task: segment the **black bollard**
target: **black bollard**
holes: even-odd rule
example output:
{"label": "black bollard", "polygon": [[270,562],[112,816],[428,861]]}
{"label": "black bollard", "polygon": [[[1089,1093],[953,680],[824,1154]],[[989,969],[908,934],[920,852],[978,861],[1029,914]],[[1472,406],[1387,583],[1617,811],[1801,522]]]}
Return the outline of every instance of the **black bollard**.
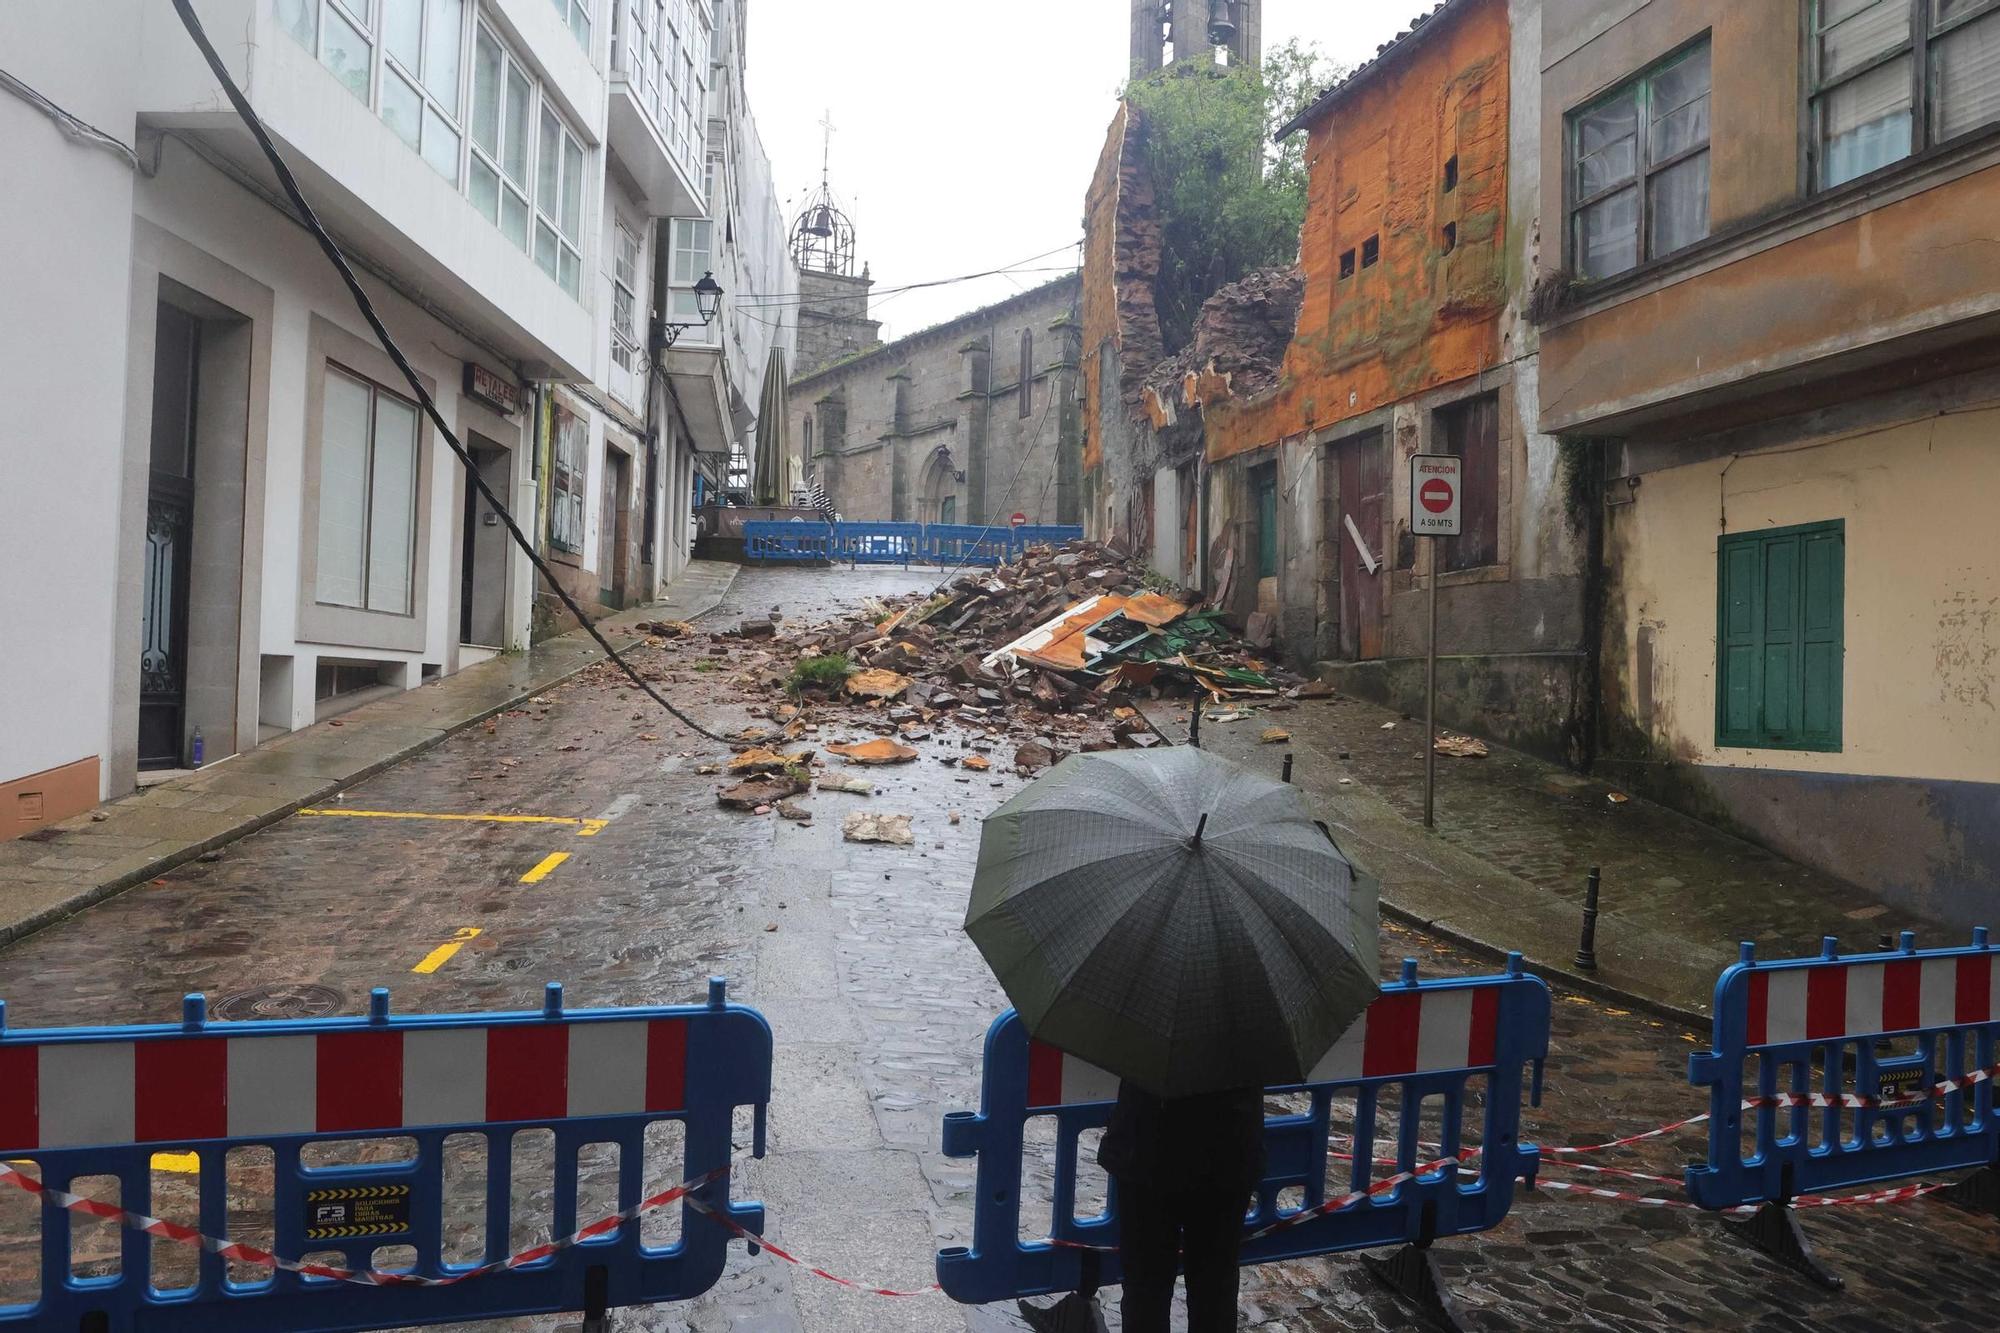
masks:
{"label": "black bollard", "polygon": [[1200,749],[1200,727],[1202,715],[1205,705],[1198,696],[1190,719],[1189,742],[1192,748]]}
{"label": "black bollard", "polygon": [[1575,965],[1583,971],[1596,971],[1597,961],[1594,947],[1597,921],[1599,913],[1600,883],[1600,871],[1598,867],[1591,867],[1588,877],[1580,944],[1575,956]]}
{"label": "black bollard", "polygon": [[1282,780],[1285,784],[1290,785],[1293,779],[1294,753],[1287,752],[1283,757]]}

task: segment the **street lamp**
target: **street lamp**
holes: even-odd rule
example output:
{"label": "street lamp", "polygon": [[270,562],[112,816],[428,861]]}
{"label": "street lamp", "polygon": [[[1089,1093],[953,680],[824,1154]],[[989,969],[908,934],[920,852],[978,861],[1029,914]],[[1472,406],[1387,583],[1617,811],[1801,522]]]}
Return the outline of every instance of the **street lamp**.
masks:
{"label": "street lamp", "polygon": [[698,327],[707,327],[713,323],[719,312],[724,290],[715,280],[712,271],[706,273],[693,289],[701,318],[699,323],[654,320],[652,341],[655,356],[672,348],[686,331]]}

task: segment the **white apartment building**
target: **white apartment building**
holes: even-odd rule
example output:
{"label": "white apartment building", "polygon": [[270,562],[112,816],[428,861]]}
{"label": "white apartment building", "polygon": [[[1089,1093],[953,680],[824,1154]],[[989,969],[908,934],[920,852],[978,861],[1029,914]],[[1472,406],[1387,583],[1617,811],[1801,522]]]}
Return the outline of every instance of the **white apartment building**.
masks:
{"label": "white apartment building", "polygon": [[[15,836],[132,789],[145,771],[184,766],[197,728],[210,764],[388,690],[412,688],[553,629],[531,567],[475,493],[277,188],[276,181],[166,0],[7,0],[0,16],[0,132],[16,187],[0,203],[0,383],[14,403],[0,437],[0,838]],[[588,608],[647,601],[686,561],[697,454],[724,456],[738,434],[725,367],[676,364],[656,374],[664,220],[702,215],[715,26],[711,0],[194,0],[203,24],[481,473]]]}
{"label": "white apartment building", "polygon": [[674,371],[718,365],[727,399],[719,433],[696,432],[698,440],[729,440],[723,453],[699,452],[698,502],[741,485],[730,480],[730,459],[736,459],[738,473],[753,453],[764,378],[773,349],[790,368],[797,347],[799,276],[787,244],[787,228],[769,159],[747,102],[747,0],[715,0],[715,31],[705,136],[704,207],[700,213],[674,218],[669,227],[666,307],[672,320],[693,320],[697,306],[693,286],[709,271],[730,295],[714,325],[687,329],[668,361]]}

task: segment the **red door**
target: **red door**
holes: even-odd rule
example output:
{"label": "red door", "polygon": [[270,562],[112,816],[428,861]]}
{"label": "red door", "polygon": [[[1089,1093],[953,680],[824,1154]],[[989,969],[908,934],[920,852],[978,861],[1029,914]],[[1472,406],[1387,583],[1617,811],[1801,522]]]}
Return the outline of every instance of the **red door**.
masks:
{"label": "red door", "polygon": [[1338,542],[1341,598],[1340,639],[1342,654],[1350,660],[1379,659],[1383,654],[1382,581],[1386,574],[1383,546],[1388,470],[1384,438],[1379,430],[1337,446],[1339,466],[1339,494],[1327,517]]}

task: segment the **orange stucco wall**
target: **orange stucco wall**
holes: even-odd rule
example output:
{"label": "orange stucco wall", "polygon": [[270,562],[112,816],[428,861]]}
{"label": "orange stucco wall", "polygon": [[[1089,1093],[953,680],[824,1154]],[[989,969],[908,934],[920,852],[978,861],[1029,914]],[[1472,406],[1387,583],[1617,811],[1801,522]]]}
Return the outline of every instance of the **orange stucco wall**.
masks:
{"label": "orange stucco wall", "polygon": [[1119,336],[1116,272],[1116,245],[1120,171],[1125,142],[1128,110],[1122,103],[1112,122],[1086,199],[1086,231],[1081,306],[1082,366],[1085,402],[1082,462],[1086,475],[1095,472],[1102,464],[1103,434],[1097,423],[1102,389],[1102,347],[1108,339],[1116,346]]}
{"label": "orange stucco wall", "polygon": [[[1211,405],[1206,412],[1208,458],[1218,461],[1360,415],[1482,371],[1499,360],[1499,322],[1506,294],[1509,25],[1506,0],[1481,0],[1450,12],[1408,52],[1394,57],[1311,126],[1309,198],[1300,258],[1307,276],[1305,298],[1279,387],[1255,400]],[[1360,268],[1360,250],[1370,236],[1380,237],[1380,262]],[[1338,257],[1356,251],[1356,273],[1341,280]],[[1444,190],[1446,162],[1458,157],[1457,188]],[[1456,248],[1446,254],[1445,225],[1456,225]]]}

